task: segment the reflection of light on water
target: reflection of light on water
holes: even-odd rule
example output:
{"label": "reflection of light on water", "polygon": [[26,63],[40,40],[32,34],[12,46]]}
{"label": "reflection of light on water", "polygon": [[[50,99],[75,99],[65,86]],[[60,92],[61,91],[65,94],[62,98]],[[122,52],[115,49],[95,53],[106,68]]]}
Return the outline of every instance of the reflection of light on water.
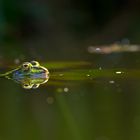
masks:
{"label": "reflection of light on water", "polygon": [[108,82],[111,84],[114,84],[116,82],[112,80]]}
{"label": "reflection of light on water", "polygon": [[68,92],[69,90],[66,86],[64,89],[64,92]]}
{"label": "reflection of light on water", "polygon": [[69,88],[67,87],[63,87],[65,88],[57,88],[57,92],[60,93],[65,92],[69,92]]}
{"label": "reflection of light on water", "polygon": [[59,74],[59,76],[63,76],[65,74]]}
{"label": "reflection of light on water", "polygon": [[14,61],[15,64],[19,64],[20,62],[20,61],[17,57]]}
{"label": "reflection of light on water", "polygon": [[107,54],[113,53],[126,52],[136,52],[140,51],[140,46],[139,45],[135,45],[123,44],[117,44],[115,43],[110,45],[96,46],[89,46],[87,49],[88,52],[91,53]]}
{"label": "reflection of light on water", "polygon": [[121,71],[117,71],[114,73],[118,74],[122,74],[122,72]]}
{"label": "reflection of light on water", "polygon": [[99,67],[99,70],[102,70],[102,67]]}
{"label": "reflection of light on water", "polygon": [[85,75],[88,77],[90,77],[90,74]]}

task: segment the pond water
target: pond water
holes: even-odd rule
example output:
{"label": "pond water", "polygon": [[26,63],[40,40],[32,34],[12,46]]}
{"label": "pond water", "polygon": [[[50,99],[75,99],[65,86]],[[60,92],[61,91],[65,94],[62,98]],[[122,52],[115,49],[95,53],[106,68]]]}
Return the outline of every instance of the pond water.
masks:
{"label": "pond water", "polygon": [[[39,88],[27,90],[22,88],[21,85],[11,80],[4,78],[0,78],[0,139],[5,140],[23,140],[27,139],[38,140],[107,140],[136,140],[140,138],[139,134],[140,128],[140,57],[140,53],[138,52],[121,52],[106,54],[88,54],[86,60],[68,61],[70,60],[56,61],[48,61],[45,59],[40,62],[43,66],[47,67],[50,73],[50,77],[47,83],[42,84]],[[3,73],[17,67],[20,63],[13,66],[11,62],[9,65],[1,65],[1,73]]]}

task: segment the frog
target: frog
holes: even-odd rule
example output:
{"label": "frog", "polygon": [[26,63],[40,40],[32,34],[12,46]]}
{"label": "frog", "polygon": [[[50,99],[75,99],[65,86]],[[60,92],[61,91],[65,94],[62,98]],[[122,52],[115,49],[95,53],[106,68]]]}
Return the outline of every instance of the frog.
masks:
{"label": "frog", "polygon": [[40,65],[41,64],[37,61],[31,61],[29,62],[25,62],[23,63],[18,67],[17,68],[5,73],[0,75],[0,77],[5,77],[5,78],[14,80],[16,82],[21,84],[24,89],[34,89],[38,88],[41,84],[43,84],[47,82],[49,78],[49,73],[48,69]]}

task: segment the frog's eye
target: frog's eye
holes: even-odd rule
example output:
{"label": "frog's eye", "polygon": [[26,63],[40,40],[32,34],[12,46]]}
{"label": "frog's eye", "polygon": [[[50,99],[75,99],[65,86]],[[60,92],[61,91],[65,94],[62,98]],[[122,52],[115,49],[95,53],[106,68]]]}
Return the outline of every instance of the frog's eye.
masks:
{"label": "frog's eye", "polygon": [[23,71],[24,70],[29,70],[31,68],[31,64],[28,62],[26,62],[22,64]]}
{"label": "frog's eye", "polygon": [[31,61],[31,63],[32,65],[37,67],[38,66],[40,65],[39,62],[35,61]]}
{"label": "frog's eye", "polygon": [[25,89],[31,89],[33,85],[25,84],[24,84],[21,86]]}

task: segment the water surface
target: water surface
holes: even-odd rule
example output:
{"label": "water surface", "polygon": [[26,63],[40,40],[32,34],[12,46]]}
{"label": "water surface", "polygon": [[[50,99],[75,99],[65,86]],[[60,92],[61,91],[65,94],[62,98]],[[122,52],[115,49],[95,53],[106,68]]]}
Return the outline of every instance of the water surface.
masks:
{"label": "water surface", "polygon": [[[119,54],[115,55],[96,55],[94,60],[89,57],[89,60],[75,61],[45,61],[41,62],[41,64],[47,67],[50,72],[50,78],[48,82],[42,85],[37,89],[27,90],[23,89],[20,85],[10,80],[4,78],[0,79],[0,84],[1,92],[0,96],[1,102],[0,108],[1,138],[4,139],[18,139],[23,140],[27,139],[42,140],[48,139],[57,140],[67,139],[68,140],[94,140],[122,140],[135,139],[139,138],[140,122],[140,103],[139,105],[140,97],[140,86],[139,53],[136,54],[126,53],[123,55]],[[3,72],[18,66],[18,65],[6,67],[8,68],[1,67],[1,71]]]}

